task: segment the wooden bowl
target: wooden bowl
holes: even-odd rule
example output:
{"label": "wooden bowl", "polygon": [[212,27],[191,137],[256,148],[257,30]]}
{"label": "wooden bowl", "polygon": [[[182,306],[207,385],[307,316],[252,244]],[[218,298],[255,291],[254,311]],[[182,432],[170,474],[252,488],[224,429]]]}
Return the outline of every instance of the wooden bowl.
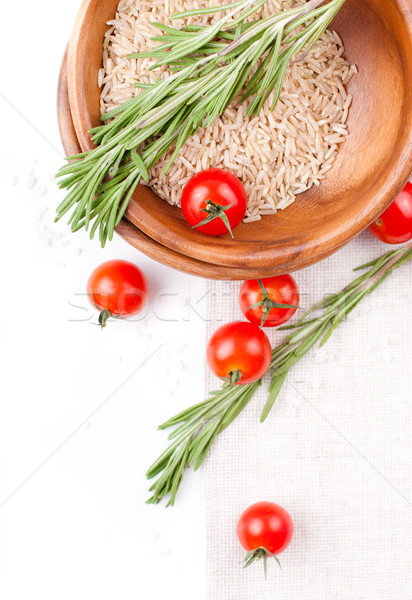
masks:
{"label": "wooden bowl", "polygon": [[[266,277],[273,274],[272,268],[250,269],[238,267],[231,267],[199,261],[176,252],[160,244],[144,234],[131,223],[125,217],[116,228],[116,232],[135,248],[156,261],[189,274],[211,279],[232,280],[240,280]],[[69,102],[67,82],[67,54],[65,54],[62,62],[58,84],[57,109],[59,129],[66,156],[74,155],[82,151],[74,127]]]}
{"label": "wooden bowl", "polygon": [[[410,0],[347,0],[332,26],[343,38],[348,60],[358,66],[360,72],[348,85],[354,98],[348,121],[350,133],[348,140],[341,148],[333,168],[321,185],[299,196],[294,204],[287,209],[250,224],[243,224],[236,229],[234,242],[228,235],[217,238],[208,237],[194,230],[185,222],[180,209],[170,206],[144,186],[139,186],[128,207],[127,218],[150,237],[173,250],[199,260],[216,264],[257,269],[271,267],[274,273],[286,272],[314,262],[338,249],[365,228],[386,208],[403,186],[412,169],[412,12]],[[99,123],[99,89],[97,85],[97,73],[102,61],[102,42],[107,20],[112,19],[119,0],[84,0],[69,44],[68,65],[69,95],[74,124],[81,148],[86,151],[92,147],[88,130]]]}

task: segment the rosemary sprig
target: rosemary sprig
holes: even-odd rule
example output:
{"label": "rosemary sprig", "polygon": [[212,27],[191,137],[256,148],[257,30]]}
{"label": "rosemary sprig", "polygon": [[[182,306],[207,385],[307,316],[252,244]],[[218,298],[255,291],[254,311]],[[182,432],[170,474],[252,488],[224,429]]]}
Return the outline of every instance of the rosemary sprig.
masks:
{"label": "rosemary sprig", "polygon": [[[217,435],[230,424],[249,402],[259,387],[261,381],[241,386],[224,384],[220,390],[211,392],[207,400],[185,410],[161,425],[160,429],[175,427],[169,436],[170,445],[148,470],[147,475],[149,479],[159,476],[150,488],[153,494],[148,503],[157,503],[170,493],[170,498],[166,506],[173,505],[186,467],[199,468]],[[390,251],[375,260],[356,269],[367,270],[339,292],[329,296],[309,309],[294,325],[283,327],[279,329],[293,329],[282,344],[273,349],[268,399],[262,413],[261,422],[267,417],[291,368],[320,340],[320,346],[324,345],[333,332],[365,297],[377,289],[393,271],[412,258],[412,243],[401,248]]]}
{"label": "rosemary sprig", "polygon": [[68,163],[59,170],[60,186],[68,192],[57,210],[56,221],[71,210],[69,221],[73,232],[81,228],[90,229],[91,239],[98,230],[101,246],[113,237],[114,229],[121,219],[139,181],[148,179],[150,170],[172,146],[174,151],[164,170],[168,170],[185,142],[202,126],[212,123],[243,90],[242,101],[251,98],[248,114],[256,114],[274,89],[273,109],[280,95],[289,61],[303,51],[307,52],[325,30],[346,0],[311,0],[304,5],[276,13],[266,18],[245,23],[245,19],[258,10],[268,0],[239,0],[233,4],[176,14],[175,18],[226,10],[230,11],[216,23],[206,27],[188,27],[180,31],[157,24],[164,35],[155,38],[162,42],[154,50],[130,56],[150,57],[154,59],[153,68],[166,64],[174,71],[170,77],[151,84],[135,84],[142,90],[137,96],[102,116],[104,124],[90,131],[96,149],[68,158]]}
{"label": "rosemary sprig", "polygon": [[336,294],[329,296],[311,308],[293,325],[282,326],[280,330],[294,330],[286,338],[284,342],[272,351],[271,378],[268,394],[268,398],[261,416],[261,422],[265,420],[278,396],[290,369],[320,340],[319,347],[323,346],[328,340],[336,329],[367,295],[371,294],[376,288],[384,282],[391,272],[412,258],[412,245],[388,252],[369,264],[358,267],[355,271],[369,269]]}
{"label": "rosemary sprig", "polygon": [[158,503],[164,496],[171,494],[167,506],[174,504],[176,495],[186,467],[192,467],[195,471],[199,468],[217,435],[231,423],[243,409],[255,393],[260,384],[259,380],[258,382],[242,386],[231,386],[225,383],[220,390],[211,392],[208,399],[183,411],[160,426],[159,430],[177,426],[169,436],[170,445],[154,463],[149,469],[146,474],[149,479],[160,475],[149,490],[154,493],[147,503]]}

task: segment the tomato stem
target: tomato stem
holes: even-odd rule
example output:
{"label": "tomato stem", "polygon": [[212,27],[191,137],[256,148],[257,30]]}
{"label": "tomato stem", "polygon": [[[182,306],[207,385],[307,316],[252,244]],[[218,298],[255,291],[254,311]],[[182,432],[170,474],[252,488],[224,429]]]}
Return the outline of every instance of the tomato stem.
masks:
{"label": "tomato stem", "polygon": [[113,316],[108,310],[105,309],[100,312],[98,320],[99,324],[103,330],[103,328],[107,326],[106,325],[108,319]]}
{"label": "tomato stem", "polygon": [[250,306],[247,310],[250,310],[254,308],[260,307],[262,308],[263,316],[261,321],[260,328],[263,328],[266,321],[272,308],[300,308],[296,305],[287,304],[283,303],[278,303],[271,299],[261,279],[257,279],[262,293],[262,300]]}
{"label": "tomato stem", "polygon": [[228,374],[226,378],[226,382],[231,386],[237,384],[235,383],[239,383],[242,377],[242,372],[238,369],[234,369]]}
{"label": "tomato stem", "polygon": [[234,237],[230,224],[229,220],[225,212],[233,206],[232,204],[225,206],[220,205],[222,204],[216,204],[208,198],[205,208],[200,209],[207,214],[206,218],[196,225],[192,226],[195,228],[205,225],[210,222],[217,218],[221,219],[225,225],[232,238]]}
{"label": "tomato stem", "polygon": [[281,565],[279,559],[265,547],[260,547],[248,552],[244,559],[244,563],[242,568],[246,568],[256,561],[263,559],[263,568],[264,566],[265,579],[267,579],[267,558],[270,557],[274,559],[277,563],[280,569]]}

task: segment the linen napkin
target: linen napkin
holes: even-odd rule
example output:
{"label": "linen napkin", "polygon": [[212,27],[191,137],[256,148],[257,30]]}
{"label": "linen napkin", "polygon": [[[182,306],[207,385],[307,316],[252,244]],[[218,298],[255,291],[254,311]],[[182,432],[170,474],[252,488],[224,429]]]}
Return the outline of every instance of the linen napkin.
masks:
{"label": "linen napkin", "polygon": [[[412,596],[411,542],[412,536],[412,474],[410,465],[412,454],[412,366],[411,295],[412,262],[404,265],[360,305],[337,330],[322,349],[314,349],[295,366],[267,420],[262,424],[258,421],[266,398],[266,385],[262,386],[247,407],[229,427],[219,435],[204,465],[207,539],[207,600],[379,600],[410,600]],[[242,511],[252,503],[263,500],[279,503],[289,511],[294,522],[295,531],[290,547],[280,555],[281,569],[271,560],[266,582],[262,564],[256,563],[242,570],[241,561],[245,554],[236,537],[237,520]],[[328,294],[337,291],[355,277],[352,269],[377,257],[390,249],[365,232],[336,254],[316,265],[294,274],[300,289],[302,311]],[[209,282],[208,287],[209,317],[208,336],[223,323],[243,318],[238,305],[239,282]],[[273,346],[283,340],[282,332],[266,329]],[[209,372],[206,379],[207,391],[221,385]]]}

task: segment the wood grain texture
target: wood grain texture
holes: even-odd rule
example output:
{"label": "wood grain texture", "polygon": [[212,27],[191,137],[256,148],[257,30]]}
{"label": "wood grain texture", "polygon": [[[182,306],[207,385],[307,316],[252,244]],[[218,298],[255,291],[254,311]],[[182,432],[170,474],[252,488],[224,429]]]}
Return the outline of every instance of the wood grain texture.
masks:
{"label": "wood grain texture", "polygon": [[[342,146],[334,166],[321,186],[302,194],[290,208],[251,224],[243,224],[236,229],[234,242],[229,235],[212,238],[193,230],[185,221],[180,210],[167,204],[144,186],[139,186],[128,207],[126,217],[151,238],[177,252],[205,262],[250,269],[270,268],[276,273],[291,271],[314,262],[338,249],[365,228],[386,208],[403,186],[412,169],[412,13],[411,0],[348,0],[332,25],[344,40],[347,60],[358,65],[359,73],[348,86],[354,98],[348,121],[350,134],[347,142]],[[113,17],[118,0],[85,0],[79,13],[69,46],[68,61],[68,86],[74,125],[82,150],[92,148],[88,130],[99,123],[99,90],[97,84],[97,72],[101,65],[103,36],[106,29],[105,22]]]}

